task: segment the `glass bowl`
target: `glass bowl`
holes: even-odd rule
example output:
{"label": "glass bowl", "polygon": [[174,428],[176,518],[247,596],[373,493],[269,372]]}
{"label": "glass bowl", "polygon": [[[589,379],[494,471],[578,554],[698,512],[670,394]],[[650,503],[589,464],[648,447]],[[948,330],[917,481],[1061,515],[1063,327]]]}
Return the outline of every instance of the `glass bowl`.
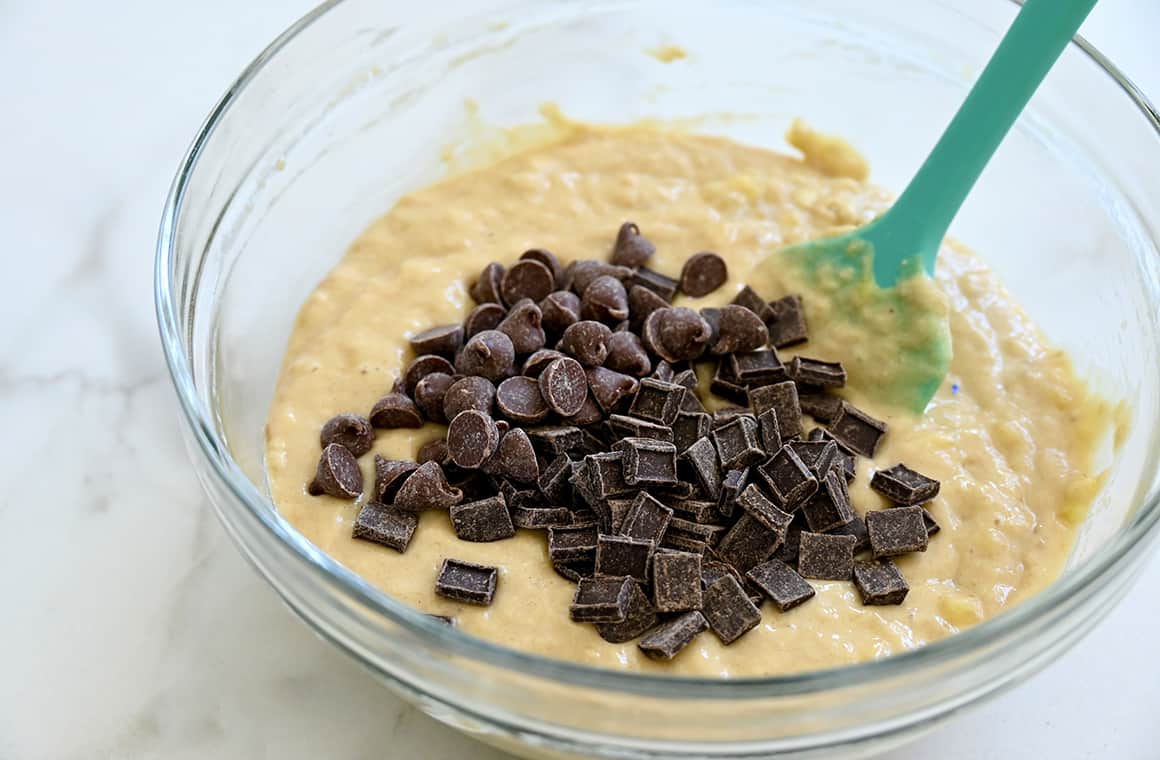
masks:
{"label": "glass bowl", "polygon": [[[289,332],[300,304],[364,227],[403,194],[448,172],[449,146],[494,145],[495,129],[538,121],[538,108],[551,101],[572,117],[609,123],[654,118],[776,149],[795,115],[847,137],[872,160],[874,181],[897,191],[909,179],[1018,9],[1010,0],[830,0],[821,3],[731,0],[724,2],[450,0],[408,4],[349,0],[326,3],[285,32],[242,73],[201,127],[177,174],[162,220],[156,263],[156,298],[162,341],[182,409],[192,462],[221,520],[242,551],[296,613],[320,634],[441,721],[527,756],[682,757],[837,756],[867,754],[900,742],[956,711],[1013,685],[1058,656],[1106,613],[1128,587],[1159,528],[1160,288],[1160,141],[1157,114],[1103,57],[1079,39],[1071,45],[993,161],[955,222],[953,234],[983,254],[1030,313],[1103,394],[1129,402],[1133,421],[1064,575],[1046,591],[1008,613],[942,641],[880,661],[787,677],[709,681],[603,671],[524,654],[456,632],[393,600],[330,559],[281,518],[268,497],[263,466],[264,422]],[[677,44],[689,54],[667,63],[657,50]]]}

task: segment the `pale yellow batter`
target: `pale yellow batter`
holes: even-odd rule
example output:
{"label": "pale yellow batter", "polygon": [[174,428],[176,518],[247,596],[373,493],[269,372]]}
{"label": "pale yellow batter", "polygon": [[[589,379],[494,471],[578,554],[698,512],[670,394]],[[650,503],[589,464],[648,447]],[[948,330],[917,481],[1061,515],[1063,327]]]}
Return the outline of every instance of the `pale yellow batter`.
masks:
{"label": "pale yellow batter", "polygon": [[[430,326],[462,320],[471,306],[466,287],[486,262],[512,262],[528,247],[548,248],[563,258],[606,258],[619,223],[632,218],[658,247],[654,268],[675,275],[686,257],[697,250],[715,250],[729,262],[730,282],[695,306],[726,303],[746,281],[769,299],[800,287],[785,274],[750,271],[776,248],[865,222],[885,207],[889,197],[862,181],[867,166],[844,145],[798,127],[790,136],[806,157],[800,160],[720,139],[679,134],[652,127],[609,129],[572,126],[561,140],[413,193],[369,228],[300,310],[268,421],[267,465],[273,497],[281,513],[321,549],[391,594],[423,610],[456,616],[462,630],[519,649],[610,668],[718,676],[763,675],[829,667],[889,655],[951,634],[1003,611],[1042,589],[1061,571],[1081,521],[1103,479],[1090,468],[1110,410],[1075,377],[1068,357],[1051,347],[978,258],[954,246],[942,252],[936,286],[949,302],[955,359],[945,384],[922,419],[871,403],[853,368],[845,396],[891,425],[873,467],[904,463],[942,481],[941,494],[928,506],[942,527],[927,552],[899,558],[912,590],[901,607],[864,607],[850,582],[814,582],[817,598],[785,614],[766,603],[761,624],[728,648],[707,632],[670,664],[653,663],[634,646],[606,644],[590,626],[570,623],[567,611],[575,586],[549,570],[544,534],[523,531],[512,540],[480,545],[456,540],[446,513],[426,512],[407,554],[350,538],[359,503],[306,495],[304,486],[316,466],[321,425],[337,412],[366,412],[388,390],[408,359],[406,336]],[[501,566],[498,594],[488,609],[454,604],[433,595],[434,577],[444,556]],[[850,346],[848,331],[827,331],[825,298],[807,291],[803,294],[812,334],[803,354],[841,360]],[[441,434],[440,427],[380,432],[373,451],[390,458],[412,458],[420,444]],[[886,506],[867,486],[872,463],[862,460],[851,495],[858,512]],[[372,454],[361,459],[367,484],[373,482]]]}

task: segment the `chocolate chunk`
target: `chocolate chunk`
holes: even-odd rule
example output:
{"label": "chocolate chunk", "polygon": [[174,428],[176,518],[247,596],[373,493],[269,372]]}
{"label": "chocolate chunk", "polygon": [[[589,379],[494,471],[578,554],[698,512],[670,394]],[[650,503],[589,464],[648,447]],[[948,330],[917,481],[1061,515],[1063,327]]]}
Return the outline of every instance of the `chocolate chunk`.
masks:
{"label": "chocolate chunk", "polygon": [[670,530],[666,532],[665,536],[661,544],[662,548],[675,551],[681,551],[690,553],[694,553],[700,556],[704,556],[709,549],[708,543],[693,536]]}
{"label": "chocolate chunk", "polygon": [[838,414],[828,428],[838,442],[853,452],[869,458],[873,456],[882,437],[887,431],[887,424],[872,417],[843,400]]}
{"label": "chocolate chunk", "polygon": [[659,502],[656,498],[641,490],[634,499],[620,529],[620,533],[631,538],[660,543],[673,517],[673,510]]}
{"label": "chocolate chunk", "polygon": [[679,282],[680,292],[692,297],[702,297],[714,291],[723,285],[728,277],[726,262],[717,254],[712,252],[700,252],[687,259],[682,269]]}
{"label": "chocolate chunk", "polygon": [[447,390],[443,398],[443,409],[446,419],[453,420],[460,413],[467,410],[475,410],[490,416],[496,392],[495,386],[485,378],[477,376],[469,376],[455,381]]}
{"label": "chocolate chunk", "polygon": [[666,535],[667,538],[677,534],[683,535],[694,540],[703,542],[711,546],[717,544],[726,531],[725,526],[701,523],[674,516],[670,522]]}
{"label": "chocolate chunk", "polygon": [[520,428],[513,428],[504,433],[495,452],[484,465],[484,469],[490,474],[498,475],[520,483],[535,483],[539,477],[539,466],[534,449],[525,431]]}
{"label": "chocolate chunk", "polygon": [[603,367],[594,367],[586,370],[588,385],[593,397],[605,412],[610,412],[614,409],[618,408],[621,401],[628,398],[636,392],[638,383],[636,379],[628,375]]}
{"label": "chocolate chunk", "polygon": [[643,487],[677,483],[676,447],[671,443],[647,438],[623,438],[612,446],[613,450],[624,453],[622,464],[624,481],[631,486]]}
{"label": "chocolate chunk", "polygon": [[740,383],[734,375],[732,367],[727,358],[723,358],[718,363],[715,373],[711,379],[709,387],[711,392],[734,403],[743,405],[748,402],[748,389]]}
{"label": "chocolate chunk", "polygon": [[724,644],[728,645],[759,624],[761,617],[760,612],[734,577],[729,575],[721,578],[704,590],[701,611],[710,628]]}
{"label": "chocolate chunk", "polygon": [[412,395],[418,382],[427,375],[436,372],[441,372],[449,375],[454,374],[455,370],[450,362],[444,357],[432,354],[418,356],[410,363],[404,372],[402,380],[403,390],[407,395]]}
{"label": "chocolate chunk", "polygon": [[781,439],[786,440],[802,435],[803,429],[797,387],[791,380],[766,386],[748,389],[748,404],[758,416],[771,409],[775,412]]}
{"label": "chocolate chunk", "polygon": [[484,330],[471,337],[467,342],[457,358],[455,370],[464,375],[478,375],[494,382],[498,381],[514,373],[515,349],[511,339],[505,334],[497,330]]}
{"label": "chocolate chunk", "polygon": [[669,307],[655,310],[646,318],[642,332],[642,341],[646,348],[666,361],[673,362],[696,359],[703,353],[713,333],[708,322],[696,312],[684,307]]}
{"label": "chocolate chunk", "polygon": [[687,390],[695,390],[698,385],[698,377],[695,370],[690,368],[676,372],[670,382],[674,384],[683,386]]}
{"label": "chocolate chunk", "polygon": [[616,332],[611,335],[607,342],[608,353],[604,364],[609,369],[635,377],[644,377],[648,375],[652,368],[651,362],[638,336],[631,332]]}
{"label": "chocolate chunk", "polygon": [[683,386],[665,382],[652,378],[646,378],[641,380],[629,410],[630,415],[646,420],[666,425],[672,425],[680,410],[680,403],[685,390]]}
{"label": "chocolate chunk", "polygon": [[657,362],[651,377],[662,381],[671,383],[677,372],[674,368],[672,364],[662,359]]}
{"label": "chocolate chunk", "polygon": [[[502,481],[500,493],[504,498],[509,509],[520,508],[534,508],[548,506],[542,494],[537,487],[527,487],[528,484],[505,479],[500,476],[491,476],[492,484],[498,479]],[[494,484],[492,490],[494,496]]]}
{"label": "chocolate chunk", "polygon": [[438,464],[443,465],[450,463],[448,452],[448,447],[445,439],[441,438],[429,441],[420,446],[416,454],[416,462],[420,465],[429,462],[434,462]]}
{"label": "chocolate chunk", "polygon": [[604,420],[604,413],[589,390],[586,394],[579,411],[572,415],[562,417],[561,421],[566,424],[581,427],[589,427]]}
{"label": "chocolate chunk", "polygon": [[854,455],[837,439],[827,430],[823,428],[814,428],[807,437],[811,441],[833,441],[838,447],[833,466],[841,469],[846,477],[847,482],[854,480],[856,475],[856,464]]}
{"label": "chocolate chunk", "polygon": [[604,499],[605,512],[600,518],[601,531],[605,533],[621,534],[627,516],[635,502],[634,499],[622,498],[624,499]]}
{"label": "chocolate chunk", "polygon": [[479,304],[490,303],[502,303],[501,290],[501,282],[505,272],[503,265],[496,262],[492,262],[485,266],[480,275],[469,289],[469,294]]}
{"label": "chocolate chunk", "polygon": [[610,276],[625,282],[633,276],[633,269],[596,260],[578,260],[571,263],[565,270],[565,284],[578,294],[582,294],[595,279],[602,276]]}
{"label": "chocolate chunk", "polygon": [[544,370],[538,380],[541,393],[548,406],[554,411],[565,417],[575,415],[581,410],[588,395],[588,382],[583,367],[574,359],[566,357],[551,362]]}
{"label": "chocolate chunk", "polygon": [[702,556],[695,553],[667,550],[657,550],[653,557],[653,599],[656,611],[664,613],[682,612],[700,609],[702,602],[701,571]]}
{"label": "chocolate chunk", "polygon": [[780,612],[785,612],[807,601],[815,595],[815,590],[799,573],[778,559],[771,559],[747,571],[746,577],[771,599]]}
{"label": "chocolate chunk", "polygon": [[413,351],[417,355],[438,355],[448,359],[452,359],[464,342],[464,330],[462,326],[455,324],[433,327],[422,331],[411,337],[409,341]]}
{"label": "chocolate chunk", "polygon": [[541,311],[541,325],[549,333],[556,336],[560,335],[571,325],[580,320],[580,297],[571,291],[561,290],[547,295],[538,305]]}
{"label": "chocolate chunk", "polygon": [[496,390],[496,404],[500,413],[514,422],[521,424],[535,424],[548,416],[550,410],[542,395],[538,380],[523,376],[517,376],[503,380]]}
{"label": "chocolate chunk", "polygon": [[375,438],[371,422],[366,418],[360,415],[346,413],[337,415],[323,425],[320,435],[320,443],[323,449],[333,443],[346,447],[355,457],[359,457],[368,452],[372,448]]}
{"label": "chocolate chunk", "polygon": [[826,423],[832,422],[836,417],[840,409],[842,398],[823,391],[804,393],[799,390],[799,400],[801,411],[819,422]]}
{"label": "chocolate chunk", "polygon": [[838,445],[832,441],[806,441],[796,440],[785,444],[790,447],[809,468],[816,478],[820,481],[837,462],[838,452]]}
{"label": "chocolate chunk", "polygon": [[451,461],[462,468],[473,469],[481,467],[498,448],[500,440],[500,434],[493,419],[484,413],[474,410],[465,410],[455,417],[449,425],[447,434],[448,452]]}
{"label": "chocolate chunk", "polygon": [[757,416],[757,418],[762,446],[767,452],[776,452],[782,447],[783,443],[775,409],[768,409]]}
{"label": "chocolate chunk", "polygon": [[537,451],[547,455],[559,455],[577,449],[583,441],[583,435],[581,430],[574,426],[553,425],[526,429],[527,433]]}
{"label": "chocolate chunk", "polygon": [[809,469],[796,453],[789,446],[783,446],[771,459],[758,467],[758,472],[764,480],[777,503],[786,511],[794,511],[817,491],[819,483]]}
{"label": "chocolate chunk", "polygon": [[608,421],[610,428],[615,438],[619,439],[631,437],[636,438],[647,438],[660,441],[673,442],[673,431],[671,427],[658,422],[653,422],[629,415],[611,414]]}
{"label": "chocolate chunk", "polygon": [[799,356],[795,356],[788,365],[788,374],[797,384],[815,386],[826,388],[835,388],[844,386],[847,378],[846,370],[840,362],[830,362]]}
{"label": "chocolate chunk", "polygon": [[710,415],[703,413],[692,413],[681,411],[672,424],[672,440],[678,451],[682,452],[698,440],[710,434]]}
{"label": "chocolate chunk", "polygon": [[775,532],[783,540],[794,516],[780,509],[762,493],[756,483],[748,485],[739,496],[737,502],[741,508],[767,528]]}
{"label": "chocolate chunk", "polygon": [[[754,352],[767,345],[768,339],[768,331],[761,319],[751,311],[741,306],[727,305],[715,310],[717,317],[713,320],[707,319],[713,327],[713,337],[708,350],[715,355],[731,354],[739,352]],[[709,310],[703,309],[702,316]]]}
{"label": "chocolate chunk", "polygon": [[347,447],[332,442],[324,448],[321,454],[314,479],[307,487],[308,492],[313,495],[325,494],[342,499],[355,499],[361,494],[363,486],[362,473],[356,458]]}
{"label": "chocolate chunk", "polygon": [[538,303],[555,289],[555,281],[550,269],[541,262],[528,259],[517,262],[504,273],[501,282],[501,293],[504,303],[510,306],[526,298]]}
{"label": "chocolate chunk", "polygon": [[769,304],[754,291],[749,285],[745,285],[737,294],[731,303],[737,305],[747,308],[754,313],[764,322],[768,322],[773,316],[773,311]]}
{"label": "chocolate chunk", "polygon": [[919,506],[907,506],[878,511],[867,512],[865,518],[872,552],[875,558],[894,556],[911,552],[927,550],[928,534],[924,519],[924,509]]}
{"label": "chocolate chunk", "polygon": [[374,465],[376,474],[373,494],[375,500],[385,503],[390,503],[407,476],[414,472],[419,467],[419,463],[403,460],[389,460],[377,454],[374,459]]}
{"label": "chocolate chunk", "polygon": [[585,320],[570,325],[564,332],[556,348],[572,357],[586,367],[596,367],[603,364],[608,354],[608,342],[613,334],[608,326],[592,320]]}
{"label": "chocolate chunk", "polygon": [[613,264],[629,267],[634,269],[645,265],[655,252],[655,247],[648,239],[641,235],[639,228],[634,222],[628,221],[622,224],[618,232],[611,258]]}
{"label": "chocolate chunk", "polygon": [[645,267],[638,267],[632,275],[629,281],[630,286],[640,286],[652,291],[668,302],[672,301],[677,291],[679,284],[677,280]]}
{"label": "chocolate chunk", "polygon": [[855,555],[856,554],[869,548],[869,537],[867,528],[865,522],[855,514],[849,523],[826,532],[836,535],[846,535],[853,536],[856,541],[854,548]]}
{"label": "chocolate chunk", "polygon": [[546,340],[545,332],[542,326],[542,315],[538,306],[532,300],[524,299],[513,305],[508,313],[496,329],[505,334],[511,339],[515,352],[520,355],[530,354],[542,348]]}
{"label": "chocolate chunk", "polygon": [[594,573],[594,556],[589,558],[568,562],[552,562],[553,571],[576,584],[585,578],[592,578]]}
{"label": "chocolate chunk", "polygon": [[453,601],[486,606],[492,603],[496,590],[498,578],[498,568],[452,559],[445,559],[437,577],[435,589],[436,594]]}
{"label": "chocolate chunk", "polygon": [[638,644],[642,652],[652,659],[666,661],[671,660],[693,641],[696,636],[708,628],[708,623],[700,611],[691,611],[678,617],[663,623],[645,636]]}
{"label": "chocolate chunk", "polygon": [[722,481],[720,496],[716,506],[717,513],[725,517],[732,517],[736,509],[738,497],[748,484],[750,471],[747,467],[742,469],[732,469],[726,473]]}
{"label": "chocolate chunk", "polygon": [[655,626],[658,621],[656,611],[647,596],[641,589],[639,584],[634,583],[629,594],[624,621],[617,623],[595,623],[596,632],[606,641],[616,644],[628,642],[642,635]]}
{"label": "chocolate chunk", "polygon": [[638,490],[624,480],[623,465],[624,453],[617,451],[611,452],[587,455],[584,460],[588,467],[589,479],[594,493],[599,500],[631,493]]}
{"label": "chocolate chunk", "polygon": [[771,344],[777,348],[788,347],[808,340],[808,331],[801,296],[796,294],[786,296],[769,304],[773,316],[767,321]]}
{"label": "chocolate chunk", "polygon": [[554,282],[558,284],[563,281],[564,273],[563,267],[558,257],[547,249],[528,249],[520,256],[520,260],[530,260],[539,262],[549,269],[552,275]]}
{"label": "chocolate chunk", "polygon": [[627,293],[623,283],[617,278],[607,275],[603,275],[593,280],[583,291],[581,297],[581,318],[585,320],[593,320],[607,324],[613,325],[627,319],[629,315],[629,307]]}
{"label": "chocolate chunk", "polygon": [[537,483],[539,489],[548,503],[559,505],[565,505],[570,503],[572,498],[570,479],[572,472],[572,461],[566,454],[561,453],[546,467],[542,471]]}
{"label": "chocolate chunk", "polygon": [[694,390],[686,389],[685,393],[682,397],[680,408],[682,412],[707,414],[708,412],[699,396]]}
{"label": "chocolate chunk", "polygon": [[762,349],[745,352],[735,353],[726,358],[729,363],[731,377],[739,384],[746,387],[758,387],[786,381],[788,377],[786,369],[775,351],[768,349]]}
{"label": "chocolate chunk", "polygon": [[798,511],[786,532],[783,542],[774,553],[773,557],[791,565],[796,565],[800,546],[800,535],[809,528],[803,515]]}
{"label": "chocolate chunk", "polygon": [[453,487],[448,483],[443,468],[437,463],[432,461],[421,464],[413,473],[408,476],[399,489],[395,497],[394,506],[410,512],[439,509],[448,509],[462,500],[462,490]]}
{"label": "chocolate chunk", "polygon": [[413,401],[401,392],[391,392],[384,396],[374,405],[369,416],[369,421],[374,427],[386,429],[403,428],[418,428],[422,426],[423,420],[418,408]]}
{"label": "chocolate chunk", "polygon": [[576,622],[617,623],[626,621],[632,589],[637,585],[630,577],[596,577],[594,578],[582,578],[579,582],[569,610],[571,619]]}
{"label": "chocolate chunk", "polygon": [[355,521],[352,533],[353,538],[381,544],[400,552],[405,552],[418,525],[418,517],[414,514],[374,501],[368,501],[361,509]]}
{"label": "chocolate chunk", "polygon": [[924,505],[923,509],[924,523],[927,529],[928,537],[937,533],[942,529],[933,516],[933,514]]}
{"label": "chocolate chunk", "polygon": [[703,558],[701,566],[701,586],[704,590],[721,578],[728,576],[734,577],[740,584],[742,581],[742,577],[730,564],[713,559],[707,559]]}
{"label": "chocolate chunk", "polygon": [[717,556],[737,570],[743,573],[768,559],[777,548],[781,540],[781,535],[775,530],[770,529],[749,513],[744,513],[714,548]]}
{"label": "chocolate chunk", "polygon": [[596,575],[601,576],[617,577],[629,576],[643,583],[648,581],[648,574],[655,545],[652,541],[637,539],[622,535],[599,535],[596,552]]}
{"label": "chocolate chunk", "polygon": [[864,605],[898,605],[904,602],[910,587],[892,560],[883,559],[870,561],[859,561],[854,563],[853,572],[853,580],[861,595]]}
{"label": "chocolate chunk", "polygon": [[641,285],[632,285],[628,292],[628,302],[630,314],[630,325],[633,330],[638,332],[642,329],[647,317],[657,310],[669,308],[670,302],[652,290]]}
{"label": "chocolate chunk", "polygon": [[798,573],[805,578],[828,580],[849,580],[852,574],[854,549],[857,540],[852,536],[816,533],[807,531],[801,533],[798,561]]}
{"label": "chocolate chunk", "polygon": [[875,472],[870,483],[871,488],[881,493],[896,504],[907,506],[917,505],[935,498],[939,494],[940,483],[900,463],[890,468]]}
{"label": "chocolate chunk", "polygon": [[707,524],[713,522],[717,516],[717,506],[715,502],[687,498],[670,501],[670,505],[675,515],[695,523]]}
{"label": "chocolate chunk", "polygon": [[855,516],[851,505],[846,482],[842,473],[831,468],[820,482],[818,489],[802,506],[804,516],[811,530],[817,532],[831,531],[851,522]]}
{"label": "chocolate chunk", "polygon": [[544,529],[571,525],[573,521],[573,512],[566,507],[515,507],[510,510],[510,518],[514,527],[525,529]]}
{"label": "chocolate chunk", "polygon": [[507,312],[505,308],[499,303],[484,303],[475,307],[469,314],[464,323],[464,337],[468,339],[481,332],[495,329],[503,320]]}
{"label": "chocolate chunk", "polygon": [[455,505],[450,508],[450,519],[456,535],[461,541],[476,542],[488,542],[506,539],[515,535],[515,529],[503,495],[499,495],[482,500]]}
{"label": "chocolate chunk", "polygon": [[755,419],[747,415],[740,415],[729,422],[713,430],[712,435],[718,454],[722,469],[731,470],[743,468],[760,463],[767,458],[767,453],[760,447],[758,425]]}
{"label": "chocolate chunk", "polygon": [[695,480],[709,500],[716,500],[720,498],[721,474],[716,448],[707,436],[697,441],[680,454],[680,459],[690,471]]}
{"label": "chocolate chunk", "polygon": [[548,531],[548,546],[550,559],[553,563],[574,562],[587,559],[594,562],[598,535],[597,527],[593,524],[575,524],[571,526],[550,527]]}

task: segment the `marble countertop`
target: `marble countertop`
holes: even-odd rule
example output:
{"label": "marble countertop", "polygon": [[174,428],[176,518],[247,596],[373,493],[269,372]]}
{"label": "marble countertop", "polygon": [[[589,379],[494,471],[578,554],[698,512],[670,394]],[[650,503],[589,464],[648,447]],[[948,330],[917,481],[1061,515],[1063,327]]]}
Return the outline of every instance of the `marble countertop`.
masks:
{"label": "marble countertop", "polygon": [[[153,244],[164,194],[194,129],[233,77],[264,44],[309,6],[304,0],[180,3],[0,0],[0,225],[6,280],[0,315],[0,408],[8,433],[0,444],[0,591],[0,760],[194,758],[501,758],[408,707],[297,622],[234,549],[214,518],[188,466],[177,428],[177,410],[158,347],[151,296]],[[1157,758],[1160,669],[1155,665],[1160,616],[1155,594],[1135,591],[1078,646],[1035,678],[890,757],[894,760],[1036,757]],[[1160,95],[1160,66],[1153,42],[1160,31],[1160,8],[1154,0],[1103,0],[1084,30],[1156,100]],[[1137,589],[1160,587],[1159,556],[1152,559]]]}

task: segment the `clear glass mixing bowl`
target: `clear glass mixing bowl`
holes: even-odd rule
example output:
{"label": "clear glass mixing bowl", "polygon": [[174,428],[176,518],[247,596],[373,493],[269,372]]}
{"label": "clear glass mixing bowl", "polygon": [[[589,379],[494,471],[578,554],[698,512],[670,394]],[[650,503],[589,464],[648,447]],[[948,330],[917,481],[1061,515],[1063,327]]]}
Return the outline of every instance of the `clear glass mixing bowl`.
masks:
{"label": "clear glass mixing bowl", "polygon": [[[329,2],[290,28],[246,69],[209,116],[179,170],[161,223],[155,290],[163,344],[183,411],[193,463],[224,525],[247,557],[307,624],[438,718],[492,742],[535,756],[592,755],[629,758],[856,755],[898,743],[933,722],[1027,677],[1077,640],[1125,592],[1157,530],[1160,397],[1160,184],[1160,140],[1156,113],[1108,62],[1080,40],[1070,46],[962,209],[952,232],[987,257],[1027,309],[1105,395],[1131,402],[1134,423],[1064,575],[1044,593],[1002,616],[948,639],[886,660],[810,674],[748,680],[706,681],[601,671],[521,654],[433,623],[337,565],[280,518],[267,496],[263,466],[264,423],[283,350],[298,307],[358,233],[400,195],[445,173],[444,150],[479,134],[480,123],[500,127],[533,122],[546,101],[583,120],[625,122],[646,117],[683,120],[692,128],[775,148],[794,115],[848,137],[871,158],[876,182],[898,190],[935,139],[1018,8],[1007,0],[650,1],[443,0],[430,3]],[[690,56],[667,64],[645,51],[680,44]]]}

